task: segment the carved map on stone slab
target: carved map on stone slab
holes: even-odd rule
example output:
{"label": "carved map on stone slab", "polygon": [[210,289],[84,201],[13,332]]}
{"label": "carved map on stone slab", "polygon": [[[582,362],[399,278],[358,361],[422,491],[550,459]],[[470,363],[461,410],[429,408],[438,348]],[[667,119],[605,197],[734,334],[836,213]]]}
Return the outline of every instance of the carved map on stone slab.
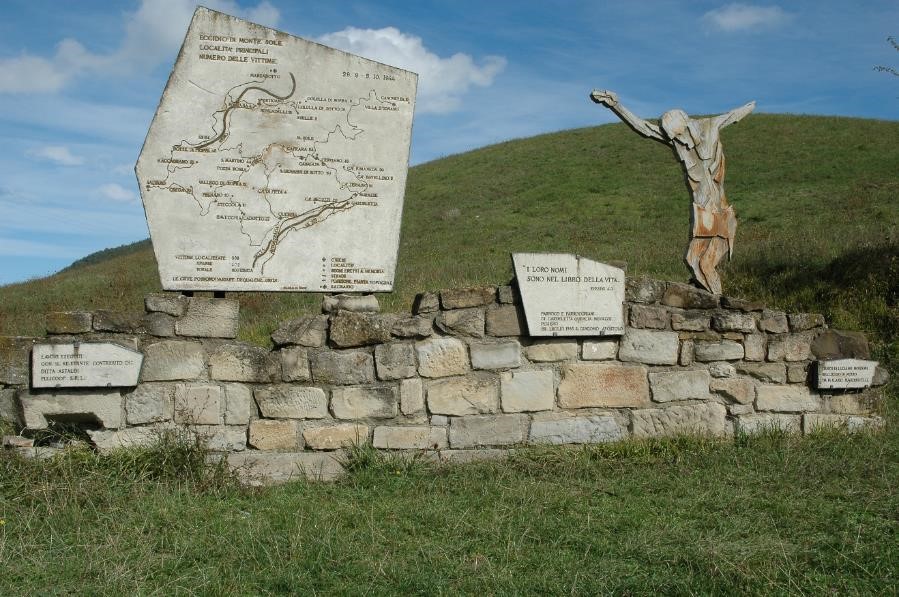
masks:
{"label": "carved map on stone slab", "polygon": [[385,291],[392,290],[409,153],[417,75],[203,8],[197,8],[135,168],[164,290]]}
{"label": "carved map on stone slab", "polygon": [[54,343],[50,344],[35,344],[32,351],[32,388],[81,387],[128,387],[137,385],[143,358],[141,353],[113,343]]}
{"label": "carved map on stone slab", "polygon": [[818,377],[817,388],[822,389],[858,389],[871,387],[878,362],[874,361],[855,359],[836,359],[834,360],[818,361],[817,367]]}
{"label": "carved map on stone slab", "polygon": [[622,269],[571,254],[527,253],[514,253],[512,259],[525,313],[530,336],[590,336],[621,335],[624,331],[623,306],[625,291],[625,274]]}

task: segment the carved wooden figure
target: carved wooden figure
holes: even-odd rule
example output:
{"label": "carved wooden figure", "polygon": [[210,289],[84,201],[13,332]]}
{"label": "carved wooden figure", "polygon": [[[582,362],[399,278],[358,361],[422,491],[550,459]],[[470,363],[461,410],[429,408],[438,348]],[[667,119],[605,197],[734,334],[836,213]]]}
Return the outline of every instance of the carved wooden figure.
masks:
{"label": "carved wooden figure", "polygon": [[641,119],[622,106],[614,92],[595,90],[589,95],[593,101],[606,106],[640,134],[661,142],[673,148],[684,169],[693,197],[691,220],[691,240],[686,252],[685,261],[699,284],[716,295],[721,293],[721,280],[715,268],[723,257],[732,255],[736,224],[736,216],[724,193],[725,160],[719,134],[721,128],[739,121],[754,109],[755,101],[721,115],[707,118],[690,118],[683,110],[675,109],[663,114],[660,125]]}

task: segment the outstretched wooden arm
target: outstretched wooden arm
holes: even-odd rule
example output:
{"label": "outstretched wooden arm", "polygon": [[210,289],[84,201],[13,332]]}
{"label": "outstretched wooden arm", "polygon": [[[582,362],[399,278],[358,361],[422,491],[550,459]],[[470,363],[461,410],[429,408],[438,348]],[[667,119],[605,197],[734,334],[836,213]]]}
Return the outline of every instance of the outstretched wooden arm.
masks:
{"label": "outstretched wooden arm", "polygon": [[607,90],[593,90],[590,96],[591,100],[599,104],[604,105],[614,112],[619,118],[640,134],[659,141],[668,144],[669,140],[664,136],[659,126],[638,117],[624,107],[619,103],[617,94]]}
{"label": "outstretched wooden arm", "polygon": [[748,103],[727,113],[716,117],[716,124],[719,129],[739,121],[754,110],[755,106],[755,100]]}

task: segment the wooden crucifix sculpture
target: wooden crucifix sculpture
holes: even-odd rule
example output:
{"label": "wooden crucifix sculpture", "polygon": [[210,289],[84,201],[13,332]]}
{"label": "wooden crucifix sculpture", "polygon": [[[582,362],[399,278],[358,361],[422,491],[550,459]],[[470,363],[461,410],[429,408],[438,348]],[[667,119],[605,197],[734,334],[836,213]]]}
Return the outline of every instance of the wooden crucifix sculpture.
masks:
{"label": "wooden crucifix sculpture", "polygon": [[686,251],[685,260],[697,282],[712,293],[720,294],[722,289],[716,267],[725,255],[732,256],[737,221],[733,208],[729,205],[724,192],[725,161],[719,134],[721,128],[739,121],[754,109],[755,101],[722,115],[705,118],[690,118],[683,110],[675,109],[663,114],[660,125],[641,119],[622,106],[614,92],[595,90],[589,95],[594,102],[608,107],[636,132],[672,147],[684,168],[687,181],[692,193],[691,240]]}

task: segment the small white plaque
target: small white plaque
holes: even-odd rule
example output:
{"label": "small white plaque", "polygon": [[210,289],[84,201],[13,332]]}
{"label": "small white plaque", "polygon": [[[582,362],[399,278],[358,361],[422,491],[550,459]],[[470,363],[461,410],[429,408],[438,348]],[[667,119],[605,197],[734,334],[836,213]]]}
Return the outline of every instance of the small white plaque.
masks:
{"label": "small white plaque", "polygon": [[836,359],[838,360],[818,361],[818,389],[853,389],[866,388],[871,386],[878,362],[858,359]]}
{"label": "small white plaque", "polygon": [[137,385],[143,358],[142,353],[111,343],[61,343],[57,344],[35,344],[32,353],[32,388],[79,387],[128,387]]}
{"label": "small white plaque", "polygon": [[623,306],[625,291],[625,274],[622,269],[571,254],[529,253],[514,253],[512,257],[516,276],[524,307],[530,336],[594,336],[621,335],[624,331]]}

